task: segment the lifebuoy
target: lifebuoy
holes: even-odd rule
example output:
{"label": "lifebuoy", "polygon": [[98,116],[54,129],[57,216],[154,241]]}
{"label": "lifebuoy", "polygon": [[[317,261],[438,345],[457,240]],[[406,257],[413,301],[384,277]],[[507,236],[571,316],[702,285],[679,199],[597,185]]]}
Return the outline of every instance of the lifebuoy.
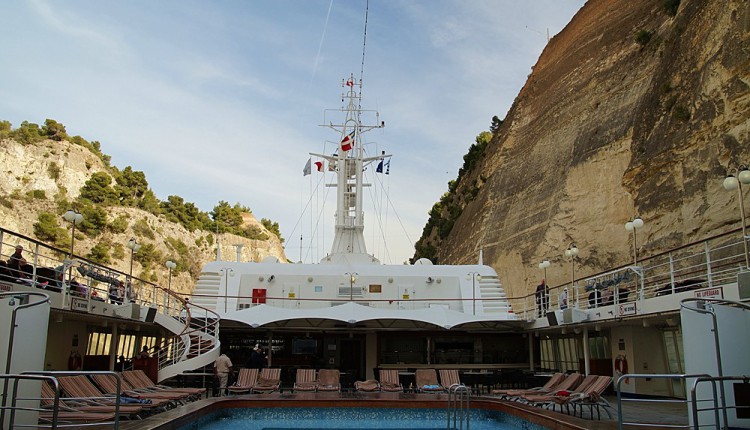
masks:
{"label": "lifebuoy", "polygon": [[82,358],[80,354],[76,351],[72,351],[70,355],[68,361],[68,370],[74,371],[75,370],[80,370],[82,367]]}
{"label": "lifebuoy", "polygon": [[[621,376],[628,373],[628,365],[627,360],[625,355],[618,355],[614,362],[614,367],[616,372]],[[624,382],[627,383],[629,382],[629,378],[626,378]]]}

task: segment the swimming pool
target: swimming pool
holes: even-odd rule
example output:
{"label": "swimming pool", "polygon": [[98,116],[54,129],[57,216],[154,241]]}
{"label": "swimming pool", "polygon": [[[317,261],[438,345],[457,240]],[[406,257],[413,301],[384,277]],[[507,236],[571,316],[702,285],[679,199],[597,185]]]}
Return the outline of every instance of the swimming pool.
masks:
{"label": "swimming pool", "polygon": [[[411,408],[337,407],[276,407],[274,408],[236,408],[219,410],[206,415],[181,428],[187,430],[326,430],[330,429],[343,430],[446,430],[448,418],[447,410],[443,408]],[[470,410],[470,430],[541,430],[547,428],[500,411],[474,409]]]}

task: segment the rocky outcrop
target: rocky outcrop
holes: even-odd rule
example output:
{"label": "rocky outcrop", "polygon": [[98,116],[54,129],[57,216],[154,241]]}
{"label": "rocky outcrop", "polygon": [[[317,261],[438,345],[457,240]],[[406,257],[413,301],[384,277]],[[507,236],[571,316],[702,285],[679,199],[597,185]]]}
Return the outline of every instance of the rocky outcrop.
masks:
{"label": "rocky outcrop", "polygon": [[[648,0],[589,0],[562,32],[549,42],[501,126],[486,149],[484,160],[456,186],[456,195],[467,195],[469,187],[480,187],[473,200],[465,204],[449,235],[437,245],[440,264],[474,263],[481,248],[485,263],[494,266],[511,296],[518,297],[530,294],[541,276],[537,264],[545,258],[553,261],[547,276],[553,286],[570,280],[570,268],[561,255],[572,241],[580,248],[578,274],[594,273],[632,261],[632,238],[624,228],[625,221],[639,214],[647,223],[638,233],[639,251],[643,256],[740,227],[737,195],[720,187],[728,169],[750,161],[750,1],[682,0],[675,16],[665,13],[664,2]],[[434,230],[424,237],[435,237]]]}
{"label": "rocky outcrop", "polygon": [[[12,139],[0,140],[0,193],[3,197],[0,203],[0,227],[34,238],[34,227],[40,212],[60,213],[60,201],[72,201],[79,196],[81,189],[94,172],[107,172],[107,168],[100,158],[85,147],[65,141],[46,140],[31,144],[21,144]],[[113,248],[119,246],[124,257],[114,261],[109,265],[126,273],[130,270],[129,254],[121,250],[131,237],[136,237],[141,244],[150,243],[165,257],[175,253],[168,241],[178,241],[187,245],[190,268],[172,278],[173,290],[189,293],[193,290],[195,279],[204,263],[216,259],[216,241],[222,245],[222,260],[237,261],[236,244],[242,245],[240,261],[259,261],[270,255],[286,261],[282,245],[275,235],[267,231],[252,214],[243,214],[244,225],[255,227],[266,234],[269,240],[253,240],[230,234],[215,234],[205,231],[188,231],[181,225],[137,208],[112,206],[107,208],[107,217],[109,222],[122,216],[129,222],[125,231],[118,233],[107,231],[94,238],[78,235],[75,244],[75,254],[85,256],[96,243],[111,244]],[[162,263],[150,271],[157,279],[150,279],[165,284],[168,272]],[[132,230],[136,223],[145,224],[153,234],[153,238],[146,238]],[[133,275],[140,275],[143,270],[139,263],[134,261]],[[59,227],[69,229],[69,225],[59,216]],[[10,248],[3,248],[2,252],[7,258]]]}

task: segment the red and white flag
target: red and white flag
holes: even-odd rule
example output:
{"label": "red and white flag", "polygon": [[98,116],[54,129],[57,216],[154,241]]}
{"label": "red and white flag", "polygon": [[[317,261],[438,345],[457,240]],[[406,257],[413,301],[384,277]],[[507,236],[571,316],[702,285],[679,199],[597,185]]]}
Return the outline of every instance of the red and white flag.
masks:
{"label": "red and white flag", "polygon": [[323,170],[323,162],[317,161],[314,164],[316,165],[317,171],[322,172]]}
{"label": "red and white flag", "polygon": [[347,151],[351,150],[354,144],[354,139],[355,133],[354,129],[352,132],[347,135],[342,139],[341,144],[340,146],[342,151]]}
{"label": "red and white flag", "polygon": [[353,87],[354,83],[352,79],[348,79],[346,82],[346,86]]}

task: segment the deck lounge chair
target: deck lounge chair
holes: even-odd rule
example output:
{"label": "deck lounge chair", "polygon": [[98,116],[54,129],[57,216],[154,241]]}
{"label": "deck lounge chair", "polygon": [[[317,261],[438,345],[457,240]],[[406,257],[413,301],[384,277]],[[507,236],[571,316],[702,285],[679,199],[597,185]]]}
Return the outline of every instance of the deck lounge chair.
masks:
{"label": "deck lounge chair", "polygon": [[188,393],[175,391],[170,391],[159,387],[149,386],[139,379],[133,371],[121,372],[122,378],[122,388],[140,393],[159,394],[159,398],[164,398],[172,401],[181,403],[196,395]]}
{"label": "deck lounge chair", "polygon": [[281,368],[265,368],[261,370],[255,385],[254,384],[251,390],[252,393],[269,393],[280,390]]}
{"label": "deck lounge chair", "polygon": [[239,371],[237,381],[234,385],[227,387],[228,393],[246,393],[251,391],[253,387],[257,382],[259,370],[257,369],[241,368]]}
{"label": "deck lounge chair", "polygon": [[550,402],[553,402],[556,396],[563,396],[578,395],[583,392],[598,379],[598,375],[589,375],[581,380],[579,384],[573,385],[569,388],[558,389],[551,393],[547,394],[525,395],[519,397],[521,401],[532,405],[539,406],[550,405]]}
{"label": "deck lounge chair", "polygon": [[[67,422],[80,423],[109,421],[113,421],[115,417],[115,406],[101,405],[92,405],[58,396],[58,419]],[[46,381],[42,383],[40,404],[42,408],[47,409],[54,408],[54,403],[55,393],[54,388]],[[49,410],[40,413],[40,422],[47,422],[52,420],[53,412]]]}
{"label": "deck lounge chair", "polygon": [[372,380],[359,381],[355,381],[354,387],[357,392],[380,392],[380,385],[377,380],[371,379]]}
{"label": "deck lounge chair", "polygon": [[146,389],[152,392],[161,392],[182,393],[189,397],[194,397],[199,398],[206,390],[203,388],[175,387],[170,387],[156,384],[147,376],[143,370],[122,371],[123,378],[131,384],[134,389]]}
{"label": "deck lounge chair", "polygon": [[314,369],[297,369],[296,374],[296,379],[293,388],[293,392],[315,392],[318,386],[316,370]]}
{"label": "deck lounge chair", "polygon": [[555,405],[560,405],[561,409],[566,406],[566,412],[569,412],[569,406],[573,406],[574,415],[580,406],[580,415],[582,418],[583,412],[583,408],[588,405],[590,414],[593,420],[593,409],[596,408],[598,420],[600,417],[600,406],[604,407],[605,411],[610,418],[612,416],[607,408],[612,408],[602,396],[603,392],[607,389],[612,382],[612,377],[608,376],[598,376],[595,381],[590,384],[586,388],[568,396],[554,396],[550,404],[554,411]]}
{"label": "deck lounge chair", "polygon": [[[174,399],[163,394],[158,393],[140,392],[132,390],[121,381],[120,393],[125,396],[137,399],[147,399],[151,401],[151,405],[148,409],[161,407],[165,408],[172,405]],[[115,378],[111,375],[103,374],[93,374],[91,377],[102,393],[112,395],[117,393],[117,386]]]}
{"label": "deck lounge chair", "polygon": [[568,375],[560,382],[556,385],[552,387],[546,392],[533,391],[529,393],[521,394],[514,396],[508,396],[509,399],[519,401],[525,401],[523,397],[530,396],[546,396],[561,391],[571,391],[578,386],[584,378],[580,373],[572,373]]}
{"label": "deck lounge chair", "polygon": [[440,381],[441,385],[446,389],[451,389],[449,388],[455,385],[462,385],[459,374],[458,370],[454,369],[440,369],[439,371]]}
{"label": "deck lounge chair", "polygon": [[[70,376],[60,377],[58,380],[65,394],[69,397],[78,402],[82,406],[104,406],[109,407],[108,411],[115,412],[116,399],[106,396],[102,393],[83,375],[77,376]],[[120,416],[126,418],[133,418],[140,419],[140,415],[144,405],[130,405],[121,403],[117,408]]]}
{"label": "deck lounge chair", "polygon": [[396,369],[379,369],[380,388],[382,392],[403,392],[404,390],[402,385],[399,379],[399,371]]}
{"label": "deck lounge chair", "polygon": [[433,392],[431,393],[444,392],[445,389],[438,381],[437,373],[435,369],[417,369],[415,373],[415,379],[418,392]]}
{"label": "deck lounge chair", "polygon": [[317,392],[341,392],[340,377],[340,371],[337,369],[321,369],[318,373],[318,385]]}
{"label": "deck lounge chair", "polygon": [[554,373],[543,386],[529,389],[506,389],[492,390],[491,395],[498,395],[504,398],[515,397],[523,395],[538,394],[546,394],[550,392],[560,383],[565,379],[565,374],[561,373]]}
{"label": "deck lounge chair", "polygon": [[[93,412],[67,411],[58,411],[57,418],[57,425],[66,424],[77,424],[100,423],[114,421],[115,413]],[[44,411],[39,413],[39,423],[48,425],[52,423],[53,419],[53,412],[49,411]]]}

